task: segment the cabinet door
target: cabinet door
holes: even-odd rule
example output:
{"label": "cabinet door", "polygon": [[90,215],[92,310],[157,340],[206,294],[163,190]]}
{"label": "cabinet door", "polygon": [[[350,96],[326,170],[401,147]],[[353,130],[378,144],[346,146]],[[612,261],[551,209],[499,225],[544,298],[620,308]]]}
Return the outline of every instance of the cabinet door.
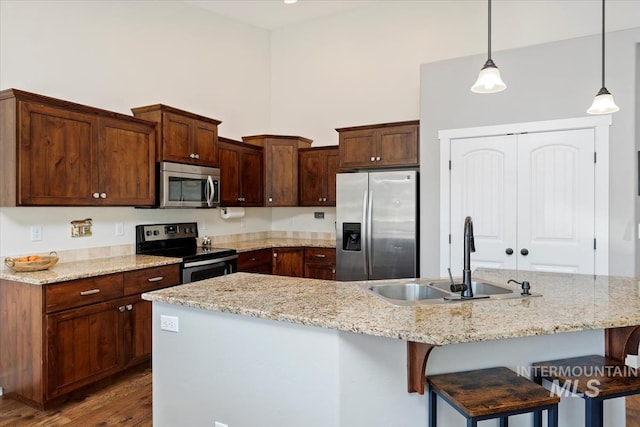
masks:
{"label": "cabinet door", "polygon": [[91,182],[92,144],[97,140],[97,121],[93,116],[44,105],[20,102],[19,150],[19,190],[18,204],[23,205],[82,205],[93,204]]}
{"label": "cabinet door", "polygon": [[298,160],[297,141],[293,142],[287,141],[271,141],[266,145],[264,154],[266,157],[266,169],[268,172],[266,175],[266,206],[298,206]]}
{"label": "cabinet door", "polygon": [[96,177],[91,181],[96,183],[92,189],[93,193],[99,193],[101,204],[110,205],[141,206],[153,206],[155,201],[155,128],[146,125],[103,118],[100,122],[100,136],[98,140],[96,153],[97,165],[92,169]]}
{"label": "cabinet door", "polygon": [[84,308],[66,311],[46,316],[47,330],[47,396],[50,398],[70,391],[99,379],[106,377],[120,369],[124,361],[122,330],[124,318],[122,309],[124,310],[120,300],[92,305]]}
{"label": "cabinet door", "polygon": [[194,163],[205,166],[218,166],[217,133],[218,133],[217,126],[212,124],[197,120],[193,120],[193,153],[195,157],[193,160]]}
{"label": "cabinet door", "polygon": [[167,112],[163,112],[162,147],[162,159],[168,161],[176,161],[183,162],[192,160],[191,155],[196,154],[191,150],[192,126],[193,120],[182,116]]}
{"label": "cabinet door", "polygon": [[273,253],[272,274],[277,275],[299,277],[303,277],[303,248],[274,248]]}
{"label": "cabinet door", "polygon": [[326,163],[326,201],[323,203],[328,206],[336,206],[336,176],[338,172],[339,166],[339,149],[335,149],[327,152]]}
{"label": "cabinet door", "polygon": [[326,156],[324,151],[301,151],[299,158],[300,188],[300,206],[320,206],[324,204],[326,184],[325,179],[327,166],[326,165]]}
{"label": "cabinet door", "polygon": [[241,178],[239,153],[237,149],[226,144],[221,144],[219,150],[221,181],[221,206],[238,206],[240,198],[240,182]]}
{"label": "cabinet door", "polygon": [[386,128],[382,128],[378,130],[376,154],[376,166],[419,166],[419,156],[418,125],[406,125],[404,126],[397,126]]}
{"label": "cabinet door", "polygon": [[249,149],[241,151],[240,158],[240,167],[241,175],[240,182],[241,188],[242,206],[264,206],[263,197],[263,158],[262,151],[258,150]]}
{"label": "cabinet door", "polygon": [[152,302],[142,300],[140,296],[137,296],[137,301],[125,305],[127,318],[124,329],[125,331],[125,348],[127,349],[125,358],[127,365],[134,365],[146,359],[151,355],[152,345]]}
{"label": "cabinet door", "polygon": [[272,249],[262,249],[246,252],[242,252],[238,254],[238,271],[256,273],[260,273],[271,274],[272,270]]}
{"label": "cabinet door", "polygon": [[304,277],[308,278],[326,280],[336,280],[336,266],[324,263],[305,263],[304,268]]}
{"label": "cabinet door", "polygon": [[340,168],[352,168],[371,167],[376,165],[376,157],[375,130],[371,129],[365,129],[361,130],[345,131],[340,133],[339,138],[340,164]]}

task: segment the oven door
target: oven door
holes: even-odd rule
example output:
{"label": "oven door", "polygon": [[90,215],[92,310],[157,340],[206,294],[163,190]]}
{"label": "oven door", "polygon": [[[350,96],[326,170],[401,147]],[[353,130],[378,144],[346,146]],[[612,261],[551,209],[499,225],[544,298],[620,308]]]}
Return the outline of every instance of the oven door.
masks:
{"label": "oven door", "polygon": [[182,273],[182,284],[189,283],[210,278],[217,277],[233,273],[237,270],[237,255],[229,256],[228,257],[198,261],[193,261],[184,263]]}
{"label": "oven door", "polygon": [[176,164],[162,161],[160,169],[159,196],[160,207],[180,207],[211,208],[219,206],[220,200],[220,173],[218,168],[201,167],[197,166]]}

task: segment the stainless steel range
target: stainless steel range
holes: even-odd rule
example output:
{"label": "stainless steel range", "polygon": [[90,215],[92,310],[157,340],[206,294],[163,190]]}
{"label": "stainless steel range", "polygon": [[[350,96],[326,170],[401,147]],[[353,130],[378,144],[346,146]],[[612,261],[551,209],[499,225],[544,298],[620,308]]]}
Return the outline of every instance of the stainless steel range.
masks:
{"label": "stainless steel range", "polygon": [[196,222],[178,223],[143,225],[136,226],[136,253],[139,254],[178,257],[183,259],[182,265],[182,283],[188,283],[209,278],[230,274],[237,271],[237,253],[235,249],[208,247],[199,247],[197,243],[198,231]]}

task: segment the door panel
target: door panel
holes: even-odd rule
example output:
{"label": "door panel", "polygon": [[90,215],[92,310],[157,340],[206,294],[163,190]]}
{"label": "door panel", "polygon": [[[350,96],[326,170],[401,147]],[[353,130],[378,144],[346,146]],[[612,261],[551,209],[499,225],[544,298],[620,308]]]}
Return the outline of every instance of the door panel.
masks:
{"label": "door panel", "polygon": [[[595,135],[592,129],[577,130],[521,135],[518,142],[518,167],[520,172],[518,190],[519,199],[518,228],[518,267],[527,270],[557,271],[590,274],[594,274],[594,252],[593,248],[594,228],[594,169],[593,154],[595,147]],[[527,249],[528,255],[521,255],[521,249]]]}
{"label": "door panel", "polygon": [[417,269],[417,173],[413,171],[401,171],[397,172],[373,172],[369,174],[369,195],[371,206],[371,225],[370,242],[371,255],[370,280],[394,278],[416,277]]}
{"label": "door panel", "polygon": [[[344,173],[337,175],[336,214],[336,260],[337,270],[336,274],[337,280],[367,280],[367,275],[366,255],[364,242],[362,238],[365,225],[365,201],[368,197],[368,173]],[[353,230],[360,226],[360,234],[350,233],[345,230]],[[348,238],[350,234],[359,240],[350,242]]]}
{"label": "door panel", "polygon": [[478,138],[456,140],[451,146],[452,165],[451,170],[451,266],[452,274],[457,276],[462,274],[463,262],[463,229],[465,217],[470,215],[474,223],[474,231],[476,252],[472,254],[472,267],[485,267],[515,269],[517,256],[505,254],[508,247],[515,250],[516,244],[516,136],[495,136]]}
{"label": "door panel", "polygon": [[[595,135],[592,129],[461,139],[451,141],[451,267],[454,275],[458,275],[463,265],[463,220],[468,214],[473,218],[476,252],[472,254],[472,268],[483,267],[594,274],[594,253],[593,246],[595,217],[593,152],[595,147]],[[506,253],[510,248],[512,255]]]}

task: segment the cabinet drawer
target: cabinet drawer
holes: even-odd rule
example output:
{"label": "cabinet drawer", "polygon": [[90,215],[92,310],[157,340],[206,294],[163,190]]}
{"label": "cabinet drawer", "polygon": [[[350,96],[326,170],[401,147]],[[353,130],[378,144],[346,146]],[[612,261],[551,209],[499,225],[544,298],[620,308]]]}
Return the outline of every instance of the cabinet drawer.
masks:
{"label": "cabinet drawer", "polygon": [[105,301],[123,296],[123,274],[115,274],[79,280],[53,285],[46,285],[46,312],[52,312],[66,309]]}
{"label": "cabinet drawer", "polygon": [[179,264],[150,268],[139,270],[124,272],[124,295],[130,295],[135,294],[180,284],[180,269]]}
{"label": "cabinet drawer", "polygon": [[248,271],[253,269],[258,266],[267,264],[271,267],[272,259],[272,249],[264,249],[247,252],[238,253],[238,271]]}
{"label": "cabinet drawer", "polygon": [[319,262],[332,263],[332,264],[336,262],[336,250],[333,248],[327,248],[305,247],[305,262]]}

